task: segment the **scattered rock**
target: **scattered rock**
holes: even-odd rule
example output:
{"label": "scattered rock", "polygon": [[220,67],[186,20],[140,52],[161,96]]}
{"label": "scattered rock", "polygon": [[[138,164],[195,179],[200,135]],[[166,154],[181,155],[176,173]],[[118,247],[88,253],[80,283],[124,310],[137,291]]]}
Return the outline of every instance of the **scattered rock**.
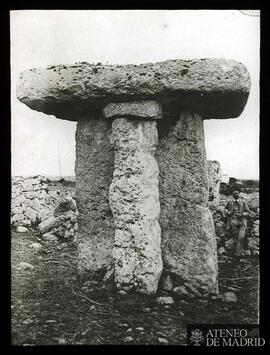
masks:
{"label": "scattered rock", "polygon": [[168,296],[169,297],[165,297],[161,296],[162,297],[157,297],[156,301],[157,303],[158,304],[163,305],[167,305],[174,304],[174,302],[173,298]]}
{"label": "scattered rock", "polygon": [[226,254],[226,251],[224,247],[220,247],[218,250],[219,254],[221,255]]}
{"label": "scattered rock", "polygon": [[86,281],[82,284],[87,287],[91,287],[93,283],[93,281],[89,280],[90,281]]}
{"label": "scattered rock", "polygon": [[[217,295],[213,295],[209,298],[211,298],[211,300],[218,300],[218,296]],[[223,297],[222,298],[223,300]]]}
{"label": "scattered rock", "polygon": [[83,336],[85,336],[89,333],[90,329],[88,329],[84,331],[80,334]]}
{"label": "scattered rock", "polygon": [[123,324],[121,323],[117,325],[122,328],[124,327],[128,327],[128,324],[124,324],[126,323]]}
{"label": "scattered rock", "polygon": [[58,239],[55,235],[48,233],[46,233],[42,235],[42,239],[45,241],[53,242],[57,242],[58,240]]}
{"label": "scattered rock", "polygon": [[33,270],[34,268],[35,267],[31,264],[26,262],[20,262],[18,266],[18,270]]}
{"label": "scattered rock", "polygon": [[69,245],[67,243],[63,243],[57,247],[59,248],[57,249],[61,250],[67,247]]}
{"label": "scattered rock", "polygon": [[27,319],[23,321],[22,324],[27,325],[34,323],[35,322],[31,319]]}
{"label": "scattered rock", "polygon": [[166,345],[168,344],[168,340],[164,338],[159,337],[158,340],[159,343]]}
{"label": "scattered rock", "polygon": [[76,211],[76,203],[74,199],[72,197],[68,196],[64,196],[59,200],[57,205],[54,211],[54,215],[55,217],[60,215],[66,212],[72,211]]}
{"label": "scattered rock", "polygon": [[142,327],[136,327],[135,329],[138,331],[144,331],[144,328]]}
{"label": "scattered rock", "polygon": [[59,226],[61,222],[61,220],[60,218],[56,218],[52,216],[50,216],[50,217],[39,224],[39,230],[41,234],[45,234],[45,233],[50,231],[50,230]]}
{"label": "scattered rock", "polygon": [[16,231],[16,232],[20,233],[24,233],[29,231],[28,230],[26,227],[22,226],[17,226]]}
{"label": "scattered rock", "polygon": [[118,293],[120,296],[124,296],[128,294],[127,293],[125,290],[119,290]]}
{"label": "scattered rock", "polygon": [[128,336],[124,338],[123,341],[124,342],[126,343],[131,342],[134,340],[131,336]]}
{"label": "scattered rock", "polygon": [[30,246],[31,248],[38,249],[42,248],[42,245],[39,243],[32,243]]}
{"label": "scattered rock", "polygon": [[142,311],[146,313],[152,312],[151,311],[151,309],[147,307],[145,309],[144,307]]}
{"label": "scattered rock", "polygon": [[114,273],[114,268],[112,268],[108,270],[105,275],[103,279],[104,282],[105,280],[105,282],[109,280],[113,277]]}
{"label": "scattered rock", "polygon": [[236,293],[231,292],[227,292],[225,293],[224,293],[223,297],[223,301],[227,303],[235,303],[237,302],[237,298],[235,294]]}
{"label": "scattered rock", "polygon": [[200,297],[202,296],[200,292],[199,292],[197,288],[190,284],[186,283],[185,284],[186,289],[191,290],[189,291],[195,295],[195,296]]}
{"label": "scattered rock", "polygon": [[177,286],[179,287],[175,287],[173,290],[173,291],[177,296],[181,297],[185,297],[189,296],[189,293],[185,287],[186,286]]}

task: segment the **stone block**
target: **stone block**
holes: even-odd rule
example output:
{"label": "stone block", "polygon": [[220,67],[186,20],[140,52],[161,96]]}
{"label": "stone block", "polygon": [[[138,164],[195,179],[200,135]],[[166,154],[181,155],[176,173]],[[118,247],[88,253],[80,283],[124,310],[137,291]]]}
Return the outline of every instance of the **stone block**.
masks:
{"label": "stone block", "polygon": [[76,195],[77,207],[79,212],[78,221],[78,237],[79,259],[78,267],[80,273],[87,273],[93,274],[101,272],[103,276],[111,267],[113,262],[114,227],[111,209],[109,203],[109,187],[112,182],[114,158],[113,149],[110,144],[110,128],[111,124],[107,119],[97,118],[78,122],[76,136]]}
{"label": "stone block", "polygon": [[178,120],[173,122],[167,130],[159,131],[159,143],[156,156],[160,171],[159,186],[161,212],[159,220],[162,238],[161,242],[164,271],[174,274],[185,281],[193,281],[208,287],[208,292],[216,292],[218,287],[217,274],[217,262],[215,230],[212,215],[207,206],[208,196],[207,163],[204,142],[203,122],[200,115],[187,112],[182,112]]}
{"label": "stone block", "polygon": [[168,101],[171,105],[180,104],[186,110],[190,109],[194,112],[198,112],[207,118],[230,118],[237,117],[242,111],[248,98],[250,87],[250,76],[244,65],[233,60],[208,58],[204,59],[183,60],[177,59],[154,63],[145,63],[138,65],[93,65],[89,63],[80,63],[68,66],[59,65],[52,67],[25,70],[20,75],[17,87],[17,98],[32,109],[64,119],[76,120],[81,119],[82,112],[93,112],[103,108],[107,103],[123,101],[128,102],[138,100],[150,100],[154,99],[165,105]]}
{"label": "stone block", "polygon": [[147,100],[149,101],[138,101],[119,103],[111,103],[106,106],[103,111],[105,118],[118,118],[125,117],[123,118],[146,119],[162,119],[162,110],[161,105],[156,102],[157,101],[153,101]]}
{"label": "stone block", "polygon": [[118,288],[133,289],[149,294],[156,292],[162,269],[162,264],[160,244],[160,227],[158,221],[160,210],[158,184],[159,169],[155,157],[155,152],[157,144],[157,130],[155,121],[133,121],[123,118],[113,120],[111,142],[115,151],[113,180],[110,186],[109,199],[114,218],[115,232],[115,239],[113,251],[115,263],[115,280]]}

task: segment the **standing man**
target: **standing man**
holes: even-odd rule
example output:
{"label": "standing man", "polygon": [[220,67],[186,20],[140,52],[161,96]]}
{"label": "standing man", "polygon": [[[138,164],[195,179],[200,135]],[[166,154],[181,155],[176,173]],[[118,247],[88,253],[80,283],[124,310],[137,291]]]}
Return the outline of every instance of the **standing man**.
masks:
{"label": "standing man", "polygon": [[225,207],[225,211],[228,218],[227,223],[227,229],[231,230],[234,242],[236,249],[235,255],[240,256],[244,254],[244,250],[243,248],[244,244],[244,240],[247,228],[247,221],[246,217],[250,215],[251,212],[246,201],[242,199],[239,199],[240,191],[235,189],[233,192],[233,200],[228,201]]}

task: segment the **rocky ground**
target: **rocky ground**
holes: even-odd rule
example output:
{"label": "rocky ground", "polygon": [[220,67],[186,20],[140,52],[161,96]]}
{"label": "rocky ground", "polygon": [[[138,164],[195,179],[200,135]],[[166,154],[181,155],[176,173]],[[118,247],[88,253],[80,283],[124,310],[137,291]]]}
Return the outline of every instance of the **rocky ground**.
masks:
{"label": "rocky ground", "polygon": [[184,345],[186,341],[186,324],[202,323],[241,324],[258,324],[257,312],[259,257],[234,258],[226,254],[219,257],[220,296],[207,299],[195,297],[193,299],[177,298],[173,296],[174,304],[157,304],[157,297],[147,297],[140,295],[119,295],[110,285],[106,286],[101,283],[91,282],[79,277],[76,269],[77,255],[75,242],[48,241],[41,239],[34,229],[24,233],[17,233],[15,228],[12,233],[12,344],[17,345],[100,344],[165,344]]}

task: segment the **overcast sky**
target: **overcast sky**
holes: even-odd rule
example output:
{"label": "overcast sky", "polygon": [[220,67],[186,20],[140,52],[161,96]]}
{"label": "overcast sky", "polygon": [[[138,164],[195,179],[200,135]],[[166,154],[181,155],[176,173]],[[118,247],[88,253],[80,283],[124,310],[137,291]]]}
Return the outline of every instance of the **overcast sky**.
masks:
{"label": "overcast sky", "polygon": [[215,57],[238,60],[246,66],[251,76],[251,91],[246,107],[239,118],[223,120],[204,120],[206,143],[207,159],[220,161],[223,173],[239,178],[259,178],[259,72],[260,22],[259,16],[251,16],[236,10],[84,10],[77,11],[69,10],[20,10],[11,12],[11,77],[12,81],[11,92],[12,116],[12,175],[32,175],[36,174],[51,175],[74,175],[75,153],[75,135],[76,123],[63,120],[33,111],[16,99],[15,88],[19,72],[27,68],[45,66],[53,64],[71,64],[78,61],[85,61],[93,63],[118,64],[152,62],[170,59],[185,59]]}

